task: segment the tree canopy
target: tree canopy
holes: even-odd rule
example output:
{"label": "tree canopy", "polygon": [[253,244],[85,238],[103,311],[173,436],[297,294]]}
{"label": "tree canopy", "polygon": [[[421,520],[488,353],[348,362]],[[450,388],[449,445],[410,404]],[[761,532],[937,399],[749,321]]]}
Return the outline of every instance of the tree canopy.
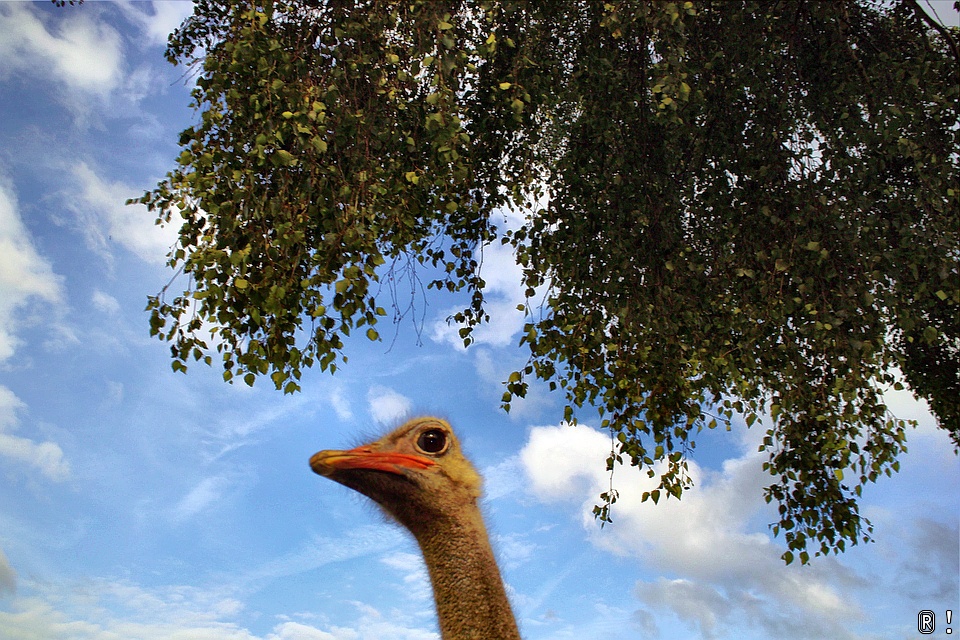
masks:
{"label": "tree canopy", "polygon": [[[359,329],[376,341],[383,285],[422,265],[439,274],[428,286],[470,293],[470,304],[455,316],[466,344],[486,315],[477,255],[485,244],[498,241],[514,247],[527,289],[527,365],[505,380],[504,406],[523,394],[534,376],[565,395],[567,420],[596,409],[619,443],[608,462],[642,466],[661,483],[643,498],[679,497],[688,486],[685,460],[699,429],[770,415],[763,447],[769,454],[767,500],[778,502],[787,563],[869,540],[871,531],[856,502],[866,484],[897,469],[907,426],[884,406],[882,389],[903,380],[960,444],[960,157],[958,30],[935,23],[917,2],[763,0],[682,2],[558,0],[236,2],[197,0],[194,12],[169,39],[168,59],[195,68],[198,123],[181,133],[178,166],[140,200],[169,224],[173,210],[185,218],[168,265],[187,276],[187,284],[149,299],[152,333],[170,342],[175,370],[219,354],[226,380],[269,375],[279,390],[296,392],[302,370],[316,364],[332,372],[345,357],[343,337]],[[525,212],[524,226],[503,232],[492,221],[503,206]],[[595,512],[606,520],[617,494],[610,491]]]}

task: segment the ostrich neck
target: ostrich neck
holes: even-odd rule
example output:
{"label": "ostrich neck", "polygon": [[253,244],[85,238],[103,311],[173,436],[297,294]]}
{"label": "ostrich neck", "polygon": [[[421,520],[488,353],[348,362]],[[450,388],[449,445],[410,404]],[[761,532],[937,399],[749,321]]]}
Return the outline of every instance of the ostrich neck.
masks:
{"label": "ostrich neck", "polygon": [[428,526],[413,531],[422,550],[432,583],[442,640],[520,640],[520,636],[489,541],[479,508],[474,504],[451,517],[432,520]]}

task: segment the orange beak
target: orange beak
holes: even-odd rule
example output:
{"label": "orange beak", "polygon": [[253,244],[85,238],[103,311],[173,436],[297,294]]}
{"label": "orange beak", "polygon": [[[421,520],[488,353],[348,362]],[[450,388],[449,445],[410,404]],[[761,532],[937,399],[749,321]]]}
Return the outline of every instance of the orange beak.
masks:
{"label": "orange beak", "polygon": [[365,445],[354,449],[344,451],[336,450],[324,450],[313,455],[310,460],[310,466],[315,473],[325,476],[329,476],[340,470],[357,469],[368,469],[400,474],[403,469],[423,469],[433,466],[436,462],[428,458],[410,454],[390,452],[378,452]]}

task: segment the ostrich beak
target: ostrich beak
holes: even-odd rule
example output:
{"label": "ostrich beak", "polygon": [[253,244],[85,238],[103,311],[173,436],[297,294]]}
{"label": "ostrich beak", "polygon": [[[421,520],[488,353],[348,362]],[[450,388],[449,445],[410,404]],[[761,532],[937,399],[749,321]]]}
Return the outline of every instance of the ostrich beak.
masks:
{"label": "ostrich beak", "polygon": [[320,475],[329,477],[342,470],[357,469],[368,469],[382,471],[397,474],[402,474],[404,469],[423,469],[433,466],[436,462],[428,458],[411,454],[374,451],[370,446],[363,446],[344,451],[336,450],[324,450],[313,455],[310,460],[310,465],[313,471]]}

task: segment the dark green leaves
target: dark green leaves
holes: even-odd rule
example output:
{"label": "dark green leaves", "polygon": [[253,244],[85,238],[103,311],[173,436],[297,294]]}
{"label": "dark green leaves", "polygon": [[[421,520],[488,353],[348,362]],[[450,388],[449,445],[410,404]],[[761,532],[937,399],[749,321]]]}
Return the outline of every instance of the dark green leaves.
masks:
{"label": "dark green leaves", "polygon": [[[396,264],[428,265],[443,274],[431,287],[472,292],[470,305],[455,315],[465,344],[486,316],[475,251],[495,237],[490,215],[504,204],[529,210],[528,223],[502,238],[516,249],[528,295],[544,286],[547,298],[525,304],[530,316],[520,341],[531,350],[528,364],[505,381],[504,406],[526,393],[531,375],[566,395],[565,420],[595,408],[617,443],[608,465],[622,461],[660,472],[660,484],[643,499],[679,498],[689,485],[685,464],[697,430],[744,418],[748,426],[769,413],[767,499],[778,503],[789,563],[870,539],[857,505],[863,486],[897,469],[906,426],[886,409],[881,392],[900,372],[960,443],[960,255],[956,30],[930,29],[911,2],[582,2],[232,3],[203,0],[170,41],[169,59],[190,64],[195,51],[205,50],[194,95],[200,122],[181,134],[177,168],[141,201],[166,222],[175,208],[185,219],[168,264],[187,277],[182,295],[149,299],[151,333],[169,342],[175,370],[219,352],[226,380],[270,377],[276,387],[292,393],[306,367],[335,371],[346,337],[356,328],[378,341],[376,292],[393,281]],[[595,513],[608,521],[616,493],[611,486]]]}
{"label": "dark green leaves", "polygon": [[[840,549],[870,537],[855,502],[864,485],[893,470],[904,447],[904,423],[889,415],[878,391],[899,368],[918,392],[928,388],[943,426],[956,430],[960,351],[957,198],[958,126],[956,68],[949,51],[899,6],[885,16],[865,4],[696,2],[695,12],[679,12],[677,3],[619,2],[545,25],[577,64],[553,80],[560,102],[578,105],[563,124],[563,145],[550,168],[550,202],[514,238],[529,286],[552,283],[545,314],[524,335],[534,372],[568,395],[567,419],[580,408],[596,407],[617,436],[620,455],[637,466],[665,462],[660,487],[643,497],[655,501],[685,488],[683,460],[695,426],[712,424],[706,412],[712,405],[723,422],[744,414],[748,425],[769,410],[775,421],[764,448],[771,453],[769,499],[779,502],[789,561]],[[508,381],[505,402],[522,393],[523,376]]]}

